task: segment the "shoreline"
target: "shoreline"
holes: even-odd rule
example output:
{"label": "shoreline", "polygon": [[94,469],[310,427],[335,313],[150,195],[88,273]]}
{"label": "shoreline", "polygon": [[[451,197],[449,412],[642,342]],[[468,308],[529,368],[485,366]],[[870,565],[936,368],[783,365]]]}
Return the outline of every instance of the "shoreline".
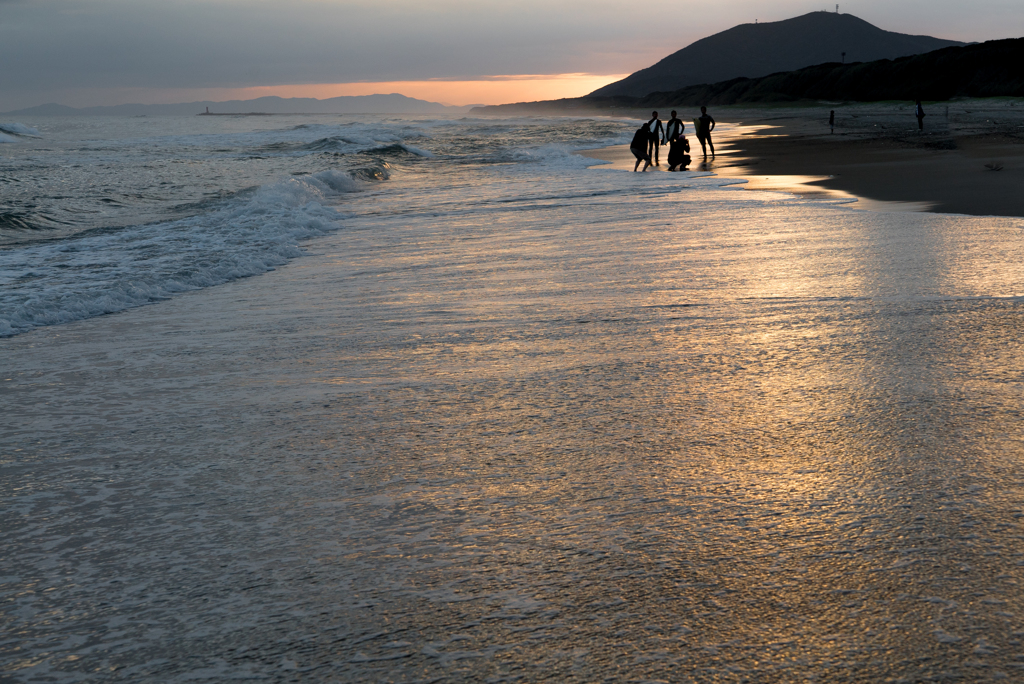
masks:
{"label": "shoreline", "polygon": [[[97,672],[168,682],[311,677],[334,681],[444,680],[618,678],[628,665],[636,679],[713,681],[728,672],[747,681],[810,680],[823,671],[866,682],[943,673],[966,679],[1015,666],[1015,609],[1024,572],[1015,554],[1023,423],[1019,420],[1024,246],[1016,219],[854,211],[786,196],[716,188],[732,179],[633,177],[563,164],[564,144],[539,163],[506,164],[503,149],[465,164],[425,165],[418,179],[332,200],[322,194],[274,194],[252,212],[200,223],[201,231],[163,231],[172,252],[193,251],[198,258],[177,263],[129,231],[115,248],[66,250],[49,271],[39,259],[21,259],[9,273],[31,283],[70,270],[67,302],[86,287],[107,294],[119,283],[156,293],[139,273],[160,268],[177,276],[216,263],[263,263],[272,270],[201,289],[148,297],[149,305],[32,330],[0,341],[5,361],[0,490],[5,498],[5,613],[18,647],[6,672],[19,681],[80,681]],[[271,221],[311,227],[336,215],[298,211],[307,198],[343,209],[340,226],[303,239],[290,263],[257,255],[230,262],[239,243],[283,241]],[[470,123],[444,132],[473,150],[495,147],[493,134]],[[947,611],[938,641],[934,614],[917,597],[932,591],[969,610]],[[204,145],[219,150],[237,135],[246,150],[273,142],[230,127]],[[221,174],[219,166],[182,171],[202,184]],[[130,261],[139,267],[106,275],[104,263]]]}
{"label": "shoreline", "polygon": [[[910,104],[887,103],[791,108],[723,108],[710,112],[723,124],[730,124],[715,141],[720,153],[704,162],[690,125],[687,129],[693,159],[687,170],[712,172],[724,178],[747,180],[747,189],[784,191],[802,195],[854,199],[854,208],[891,211],[923,211],[967,215],[1024,217],[1024,110],[1024,102],[1013,100],[967,100],[926,106],[925,130],[919,133]],[[626,160],[630,171],[634,160],[624,145],[620,153],[613,148],[585,151],[583,155],[611,162],[616,169]],[[830,133],[827,121],[830,108],[836,111],[836,133]]]}

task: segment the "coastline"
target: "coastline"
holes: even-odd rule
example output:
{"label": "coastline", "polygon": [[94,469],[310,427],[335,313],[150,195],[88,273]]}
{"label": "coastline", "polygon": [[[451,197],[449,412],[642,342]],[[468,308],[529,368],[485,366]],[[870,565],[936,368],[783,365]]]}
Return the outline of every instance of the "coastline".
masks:
{"label": "coastline", "polygon": [[[734,134],[723,130],[719,156],[703,161],[690,125],[686,129],[692,145],[690,171],[709,171],[726,178],[746,179],[748,189],[779,190],[806,195],[856,198],[855,207],[869,209],[906,210],[986,216],[1024,216],[1024,115],[1024,101],[993,99],[926,104],[925,130],[919,133],[910,103],[883,103],[782,108],[721,107],[710,112],[720,123],[737,124]],[[585,155],[618,163],[619,152],[588,151]],[[827,121],[830,108],[836,111],[836,133],[830,133]]]}
{"label": "coastline", "polygon": [[[0,491],[6,500],[4,588],[18,649],[7,672],[20,679],[81,680],[101,671],[170,682],[246,677],[277,681],[308,673],[330,680],[461,679],[572,677],[594,681],[625,671],[654,682],[684,671],[709,682],[727,671],[752,681],[805,680],[824,670],[869,682],[942,670],[954,678],[1013,665],[1013,635],[1004,610],[1018,600],[1024,569],[1012,553],[1021,501],[1012,485],[1024,427],[1019,420],[1024,246],[1015,219],[853,211],[779,195],[716,188],[727,180],[586,172],[557,145],[547,163],[506,164],[503,149],[473,164],[411,161],[438,171],[345,197],[343,225],[301,243],[302,257],[263,274],[153,300],[153,304],[0,338],[5,361]],[[269,200],[240,239],[203,220],[232,241],[275,239],[264,227],[279,212],[302,226],[333,216],[295,213],[295,194]],[[961,650],[935,638],[935,615],[917,597],[935,588],[947,600],[972,609],[944,615],[942,633],[968,635]],[[67,253],[76,281],[127,251]],[[494,136],[473,137],[472,126],[444,133],[481,150]],[[174,230],[172,248],[201,250],[194,232]],[[131,241],[145,269],[159,261],[143,241]],[[975,652],[974,634],[991,636],[992,655]],[[39,279],[40,265],[28,259],[16,274]],[[894,604],[894,586],[910,598]],[[299,129],[317,141],[324,130]]]}

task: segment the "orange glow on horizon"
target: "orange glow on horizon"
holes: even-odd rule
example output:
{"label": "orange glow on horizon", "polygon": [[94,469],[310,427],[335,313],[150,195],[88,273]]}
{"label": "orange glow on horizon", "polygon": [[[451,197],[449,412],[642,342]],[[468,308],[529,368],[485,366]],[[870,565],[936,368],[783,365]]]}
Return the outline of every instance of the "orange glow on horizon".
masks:
{"label": "orange glow on horizon", "polygon": [[449,80],[395,81],[266,86],[243,88],[220,88],[192,89],[186,91],[162,92],[156,99],[162,102],[176,102],[188,99],[213,100],[245,100],[268,96],[277,96],[285,98],[302,97],[321,99],[344,96],[399,93],[408,97],[451,105],[502,104],[583,96],[603,86],[625,78],[628,74],[601,75],[597,74],[575,73],[574,74],[489,76],[473,80]]}

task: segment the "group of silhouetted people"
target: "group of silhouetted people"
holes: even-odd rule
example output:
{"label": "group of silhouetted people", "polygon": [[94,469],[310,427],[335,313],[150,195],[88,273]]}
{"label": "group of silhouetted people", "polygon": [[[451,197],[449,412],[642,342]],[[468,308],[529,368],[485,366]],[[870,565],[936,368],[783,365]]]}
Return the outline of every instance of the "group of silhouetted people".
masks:
{"label": "group of silhouetted people", "polygon": [[[660,166],[659,148],[663,145],[669,144],[668,163],[668,171],[682,170],[692,161],[689,155],[690,145],[684,133],[685,125],[678,117],[674,109],[671,113],[671,119],[663,125],[656,111],[652,112],[652,118],[637,130],[630,145],[630,150],[637,160],[633,172],[637,172],[641,161],[645,162],[643,172],[653,165]],[[701,117],[694,119],[695,133],[706,159],[709,146],[713,157],[715,153],[710,133],[715,128],[715,121],[707,112],[706,107],[701,107]]]}
{"label": "group of silhouetted people", "polygon": [[[690,162],[690,145],[684,133],[685,126],[681,120],[677,118],[677,113],[674,109],[671,113],[671,119],[663,125],[656,111],[652,112],[652,118],[637,129],[630,145],[630,150],[637,160],[633,172],[638,170],[641,162],[644,162],[643,172],[651,166],[660,166],[659,157],[660,146],[670,145],[668,156],[668,171],[683,170]],[[695,134],[701,146],[705,160],[709,147],[714,158],[715,152],[711,136],[716,124],[714,118],[707,114],[707,108],[702,106],[700,118],[694,119]],[[919,130],[923,131],[923,122],[925,114],[920,100],[916,100],[914,114],[917,119]],[[830,110],[828,123],[833,134],[836,126],[835,110]]]}

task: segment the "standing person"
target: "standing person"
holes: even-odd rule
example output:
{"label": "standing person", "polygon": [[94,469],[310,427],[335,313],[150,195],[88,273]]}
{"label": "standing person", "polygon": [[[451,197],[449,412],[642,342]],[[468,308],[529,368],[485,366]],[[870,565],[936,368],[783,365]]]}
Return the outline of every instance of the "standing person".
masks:
{"label": "standing person", "polygon": [[715,120],[711,116],[707,114],[707,107],[701,106],[701,115],[695,122],[699,123],[697,134],[705,159],[707,156],[707,147],[710,147],[712,156],[715,156],[714,146],[711,137],[711,133],[714,129],[716,124]]}
{"label": "standing person", "polygon": [[682,136],[685,127],[682,121],[677,116],[677,112],[672,110],[670,119],[665,125],[665,140],[669,143]]}
{"label": "standing person", "polygon": [[630,145],[630,150],[637,160],[634,169],[635,173],[641,161],[645,161],[644,171],[651,166],[650,156],[648,152],[648,146],[650,133],[648,124],[642,124],[637,130]]}
{"label": "standing person", "polygon": [[918,121],[919,129],[921,131],[923,131],[923,118],[926,117],[922,107],[921,100],[916,100],[915,115]]}
{"label": "standing person", "polygon": [[689,150],[689,145],[683,133],[685,127],[682,121],[677,118],[677,112],[673,110],[671,113],[672,117],[665,125],[665,129],[666,139],[670,146],[668,157],[669,171],[674,171],[676,166],[684,166],[689,163],[689,158],[684,154]]}
{"label": "standing person", "polygon": [[664,130],[662,124],[658,118],[658,111],[652,112],[652,119],[646,124],[649,131],[649,143],[648,156],[653,157],[653,164],[658,166],[659,141],[664,141]]}
{"label": "standing person", "polygon": [[829,132],[834,133],[835,119],[835,111],[831,109],[830,114],[829,120],[829,124],[831,131]]}

